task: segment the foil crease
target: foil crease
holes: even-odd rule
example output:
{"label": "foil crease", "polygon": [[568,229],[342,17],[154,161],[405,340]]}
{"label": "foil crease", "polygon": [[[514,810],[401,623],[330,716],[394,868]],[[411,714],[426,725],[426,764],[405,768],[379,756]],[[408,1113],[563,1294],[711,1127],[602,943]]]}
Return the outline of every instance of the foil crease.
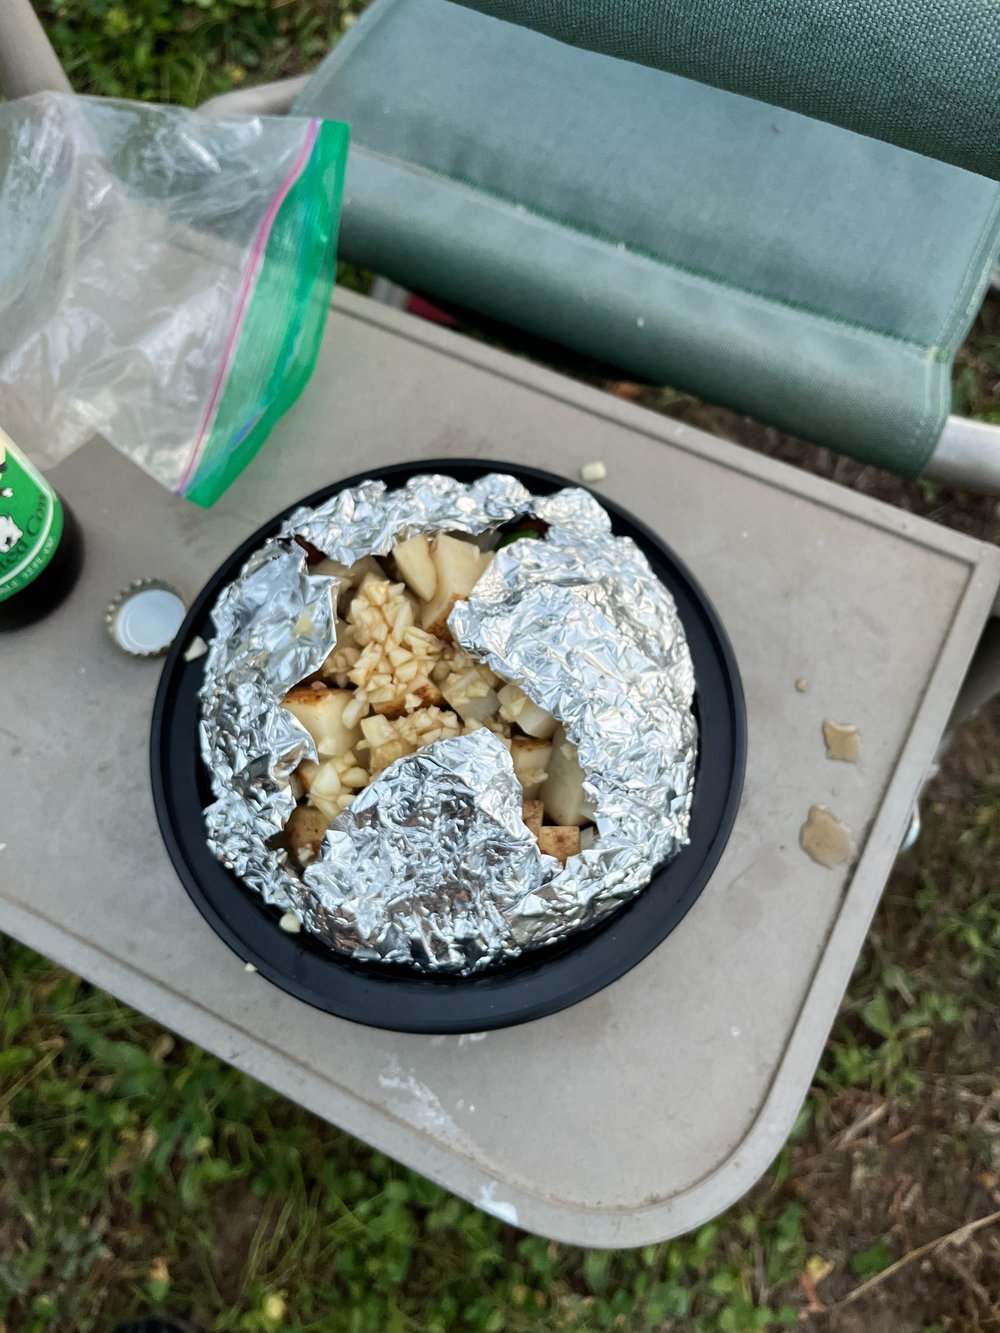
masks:
{"label": "foil crease", "polygon": [[[415,477],[395,491],[374,480],[339,493],[315,510],[297,509],[277,536],[262,545],[218,599],[202,690],[201,748],[215,799],[205,812],[209,845],[221,861],[270,904],[297,913],[305,927],[334,948],[361,960],[407,965],[421,971],[465,974],[481,970],[593,924],[636,894],[687,841],[697,750],[693,664],[673,600],[631,538],[612,535],[609,516],[589,493],[577,487],[535,497],[510,475],[490,474],[468,485],[438,474]],[[528,514],[549,524],[545,541],[520,540],[500,549],[468,599],[457,603],[447,621],[457,641],[559,719],[579,753],[598,834],[595,844],[563,866],[541,853],[521,817],[522,794],[506,747],[488,730],[440,741],[391,765],[331,824],[318,857],[300,873],[276,843],[295,803],[288,778],[302,758],[317,758],[309,733],[279,703],[290,688],[320,666],[334,644],[337,577],[310,575],[298,536],[345,566],[369,554],[386,555],[397,540],[439,530],[477,535]]]}

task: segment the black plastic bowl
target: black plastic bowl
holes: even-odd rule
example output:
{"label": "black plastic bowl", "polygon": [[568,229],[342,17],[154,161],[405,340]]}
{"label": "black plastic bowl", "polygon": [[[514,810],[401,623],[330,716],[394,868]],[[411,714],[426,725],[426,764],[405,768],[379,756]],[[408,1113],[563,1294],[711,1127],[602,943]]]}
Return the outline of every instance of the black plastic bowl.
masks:
{"label": "black plastic bowl", "polygon": [[[712,606],[681,562],[656,535],[620,508],[599,497],[616,533],[633,537],[674,597],[688,638],[695,671],[699,753],[688,846],[656,873],[647,888],[603,922],[561,942],[469,978],[421,976],[404,967],[356,963],[304,932],[293,936],[279,929],[278,913],[222,866],[207,847],[203,811],[213,798],[198,746],[199,693],[205,658],[186,663],[183,652],[194,636],[212,637],[210,613],[221,589],[235,577],[250,553],[277,532],[296,504],[266,523],[230,556],[197,597],[167,657],[154,706],[151,741],[151,768],[155,808],[168,853],[189,895],[208,922],[236,953],[275,985],[322,1010],[367,1025],[416,1033],[472,1032],[512,1025],[552,1014],[602,989],[635,966],[675,928],[703,890],[729,837],[741,794],[746,754],[746,708],[732,650]],[[510,464],[441,460],[386,467],[337,482],[298,502],[313,507],[339,491],[374,477],[396,487],[416,475],[437,472],[468,482],[494,471],[515,476],[537,495],[575,484],[553,474]]]}

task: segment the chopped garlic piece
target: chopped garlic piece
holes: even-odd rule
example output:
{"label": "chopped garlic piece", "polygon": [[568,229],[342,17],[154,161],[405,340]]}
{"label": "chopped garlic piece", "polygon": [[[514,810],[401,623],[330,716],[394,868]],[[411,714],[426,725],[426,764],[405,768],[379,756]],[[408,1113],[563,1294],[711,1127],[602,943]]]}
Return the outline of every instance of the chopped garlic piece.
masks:
{"label": "chopped garlic piece", "polygon": [[208,651],[208,647],[204,639],[200,636],[195,636],[191,641],[185,651],[183,657],[186,662],[191,662],[205,655]]}
{"label": "chopped garlic piece", "polygon": [[370,755],[369,763],[373,777],[398,759],[413,753],[434,741],[462,734],[462,721],[456,714],[432,705],[391,719],[378,715],[366,719],[361,723],[365,736],[359,748],[368,748]]}
{"label": "chopped garlic piece", "polygon": [[497,694],[500,704],[500,716],[505,720],[516,724],[528,735],[547,740],[554,733],[556,726],[555,718],[529,698],[516,684],[511,683],[502,687]]}
{"label": "chopped garlic piece", "polygon": [[287,933],[294,934],[300,933],[302,926],[300,919],[293,912],[285,912],[281,917],[279,921],[280,928]]}
{"label": "chopped garlic piece", "polygon": [[581,477],[584,481],[594,483],[599,482],[605,479],[607,475],[607,469],[605,465],[602,461],[597,460],[585,464],[581,469]]}

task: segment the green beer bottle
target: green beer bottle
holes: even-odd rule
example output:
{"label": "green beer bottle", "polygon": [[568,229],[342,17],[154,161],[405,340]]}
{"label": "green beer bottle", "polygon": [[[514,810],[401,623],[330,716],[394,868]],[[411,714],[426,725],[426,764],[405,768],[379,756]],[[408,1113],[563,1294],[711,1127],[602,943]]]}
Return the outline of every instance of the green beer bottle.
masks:
{"label": "green beer bottle", "polygon": [[82,539],[78,525],[67,505],[0,428],[0,630],[16,629],[38,619],[56,607],[73,588],[82,564]]}

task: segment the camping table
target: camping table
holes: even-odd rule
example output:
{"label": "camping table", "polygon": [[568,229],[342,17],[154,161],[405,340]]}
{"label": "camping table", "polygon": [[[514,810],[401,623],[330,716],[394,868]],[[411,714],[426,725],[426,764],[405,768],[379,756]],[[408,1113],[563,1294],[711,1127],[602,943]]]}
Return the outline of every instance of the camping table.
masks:
{"label": "camping table", "polygon": [[[53,473],[86,530],[87,561],[78,590],[53,616],[2,642],[4,713],[0,726],[0,928],[320,1115],[507,1221],[566,1242],[628,1247],[686,1232],[740,1197],[779,1150],[800,1106],[1000,578],[1000,555],[994,549],[348,293],[339,293],[313,381],[257,459],[211,512],[173,497],[99,441],[88,443]],[[147,737],[159,663],[124,657],[105,634],[103,608],[120,588],[141,575],[167,579],[190,599],[226,554],[262,521],[301,495],[369,466],[438,455],[534,463],[576,480],[582,463],[603,459],[609,473],[598,489],[659,531],[701,581],[730,634],[746,688],[750,745],[745,790],[734,832],[712,880],[683,924],[626,977],[574,1008],[522,1027],[456,1037],[404,1035],[363,1028],[313,1010],[245,970],[190,903],[159,841],[148,779]],[[851,828],[859,852],[850,866],[826,870],[799,849],[799,830],[812,803],[824,803]],[[864,755],[857,766],[827,759],[820,727],[827,717],[859,727]]]}

